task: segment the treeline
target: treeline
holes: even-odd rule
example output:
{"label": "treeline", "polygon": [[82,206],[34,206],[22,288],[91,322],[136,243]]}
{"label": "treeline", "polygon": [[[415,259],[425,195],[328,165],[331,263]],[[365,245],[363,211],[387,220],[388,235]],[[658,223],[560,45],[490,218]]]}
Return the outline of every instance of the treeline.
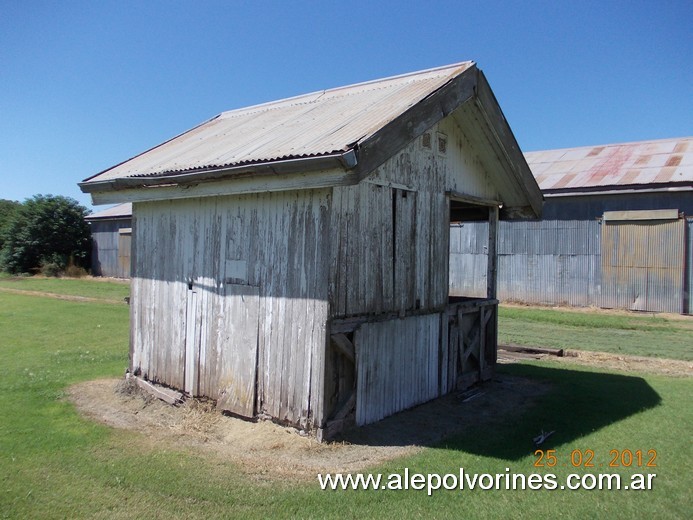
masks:
{"label": "treeline", "polygon": [[69,197],[48,195],[37,195],[21,203],[0,199],[0,270],[13,274],[27,273],[32,274],[41,273],[52,277],[66,272],[75,274],[84,272],[90,265],[91,243],[91,230],[85,219],[89,211],[75,200]]}

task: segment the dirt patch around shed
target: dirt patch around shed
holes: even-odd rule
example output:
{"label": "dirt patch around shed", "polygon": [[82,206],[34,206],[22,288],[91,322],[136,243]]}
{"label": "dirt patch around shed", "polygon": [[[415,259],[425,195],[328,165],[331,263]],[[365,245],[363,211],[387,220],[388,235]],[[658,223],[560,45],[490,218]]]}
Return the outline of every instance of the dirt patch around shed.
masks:
{"label": "dirt patch around shed", "polygon": [[597,352],[571,350],[570,353],[571,357],[557,357],[551,356],[547,358],[562,363],[571,363],[606,369],[613,369],[628,372],[635,372],[676,377],[693,377],[693,362],[689,361],[637,356],[629,356]]}
{"label": "dirt patch around shed", "polygon": [[256,479],[282,478],[314,479],[318,472],[357,472],[385,461],[411,454],[455,434],[461,433],[471,426],[492,425],[519,415],[550,389],[549,384],[518,377],[499,375],[492,381],[464,394],[451,394],[390,417],[375,424],[354,430],[339,441],[319,443],[309,435],[302,435],[296,429],[278,425],[268,421],[250,422],[220,414],[207,402],[191,399],[179,406],[172,406],[146,394],[125,380],[109,379],[90,381],[74,385],[68,389],[69,398],[84,416],[112,427],[140,432],[156,443],[168,447],[189,448],[236,463]]}
{"label": "dirt patch around shed", "polygon": [[674,377],[693,377],[693,362],[689,361],[639,356],[630,356],[599,352],[569,350],[564,352],[565,356],[537,353],[530,353],[509,351],[499,347],[498,354],[498,362],[504,364],[521,362],[527,360],[548,360],[563,364],[575,364],[592,367],[627,372],[635,372]]}

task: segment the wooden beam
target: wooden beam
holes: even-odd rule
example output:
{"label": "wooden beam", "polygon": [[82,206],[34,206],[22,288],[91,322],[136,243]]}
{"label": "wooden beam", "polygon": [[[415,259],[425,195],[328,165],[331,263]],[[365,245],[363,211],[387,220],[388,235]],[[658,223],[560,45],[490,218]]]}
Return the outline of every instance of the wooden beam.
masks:
{"label": "wooden beam", "polygon": [[468,203],[470,204],[484,206],[493,206],[497,207],[502,204],[500,201],[473,196],[454,191],[447,191],[446,193],[450,198],[451,200]]}
{"label": "wooden beam", "polygon": [[540,217],[543,204],[543,196],[508,123],[483,73],[479,70],[476,92],[476,104],[494,135],[499,148],[510,166],[510,173],[515,183],[523,192],[535,217]]}
{"label": "wooden beam", "polygon": [[489,206],[488,236],[488,251],[487,274],[487,299],[495,299],[497,295],[497,246],[498,224],[498,206]]}
{"label": "wooden beam", "polygon": [[346,335],[341,333],[339,334],[334,334],[330,336],[332,346],[340,353],[348,359],[355,364],[355,348],[352,342],[348,339]]}
{"label": "wooden beam", "polygon": [[135,379],[136,384],[143,390],[151,395],[168,403],[174,405],[180,404],[183,400],[183,393],[167,388],[156,385],[139,377],[131,375],[130,377]]}
{"label": "wooden beam", "polygon": [[328,440],[334,437],[348,428],[355,425],[355,417],[356,393],[354,390],[349,398],[337,412],[332,419],[328,420],[324,428],[319,434],[319,441]]}
{"label": "wooden beam", "polygon": [[355,169],[361,178],[365,177],[407,144],[465,103],[474,97],[477,83],[478,71],[476,66],[472,65],[462,73],[399,116],[359,144],[358,157],[358,163]]}

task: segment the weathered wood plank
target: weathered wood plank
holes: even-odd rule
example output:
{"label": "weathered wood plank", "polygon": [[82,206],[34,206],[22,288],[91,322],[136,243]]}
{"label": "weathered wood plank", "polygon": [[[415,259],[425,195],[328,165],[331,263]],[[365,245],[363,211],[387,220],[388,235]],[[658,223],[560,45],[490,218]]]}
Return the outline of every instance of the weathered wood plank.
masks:
{"label": "weathered wood plank", "polygon": [[487,292],[487,299],[495,299],[497,294],[497,246],[498,224],[498,205],[489,207],[488,243]]}
{"label": "weathered wood plank", "polygon": [[[357,352],[357,374],[356,421],[358,425],[369,424],[399,411],[434,398],[438,395],[438,352],[440,335],[440,314],[436,313],[386,321],[364,324],[356,331],[354,342]],[[400,356],[394,354],[397,350],[401,352]]]}
{"label": "weathered wood plank", "polygon": [[138,387],[151,395],[168,403],[174,405],[180,404],[183,400],[183,394],[180,392],[154,384],[139,377],[130,375],[130,377],[134,379]]}
{"label": "weathered wood plank", "polygon": [[226,284],[223,304],[226,317],[222,361],[217,382],[219,393],[217,408],[250,418],[255,415],[257,354],[259,319],[259,288],[254,286],[231,284]]}

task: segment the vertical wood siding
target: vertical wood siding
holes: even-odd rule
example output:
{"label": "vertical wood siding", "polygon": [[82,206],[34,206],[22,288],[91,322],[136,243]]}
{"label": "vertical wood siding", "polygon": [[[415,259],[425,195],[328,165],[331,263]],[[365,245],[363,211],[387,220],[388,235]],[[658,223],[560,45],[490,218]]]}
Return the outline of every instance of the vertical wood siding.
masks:
{"label": "vertical wood siding", "polygon": [[[474,148],[451,117],[430,129],[431,147],[425,147],[420,137],[388,160],[357,186],[334,188],[330,291],[331,317],[336,320],[370,316],[354,333],[356,356],[356,424],[366,424],[434,398],[456,386],[458,371],[448,369],[447,307],[449,291],[449,247],[450,231],[448,190],[486,199],[497,199],[498,195]],[[349,395],[348,391],[336,392],[333,402],[345,402]],[[446,139],[446,151],[439,151],[436,140],[440,136]],[[486,262],[481,280],[486,294]],[[397,319],[386,319],[382,315],[397,314]],[[330,373],[331,379],[338,380],[341,374]],[[441,327],[441,316],[445,316],[445,326]],[[336,383],[329,388],[335,393]]]}
{"label": "vertical wood siding", "polygon": [[393,320],[363,324],[355,333],[356,363],[358,373],[356,400],[356,425],[362,425],[372,423],[399,411],[430,400],[438,396],[439,386],[439,362],[441,315],[437,313]]}
{"label": "vertical wood siding", "polygon": [[[322,418],[321,392],[323,372],[327,310],[328,261],[324,245],[329,243],[329,189],[136,204],[137,225],[135,229],[137,248],[133,281],[132,322],[133,330],[132,367],[150,379],[178,388],[185,387],[186,331],[189,338],[199,337],[199,348],[193,364],[199,373],[192,393],[220,399],[220,404],[237,402],[231,411],[244,415],[253,415],[248,411],[264,412],[282,421],[306,425],[312,420],[317,424]],[[233,390],[235,380],[240,379],[246,389],[254,350],[257,359],[256,370],[257,406],[248,406],[255,398]],[[196,307],[192,334],[188,329],[188,299],[191,291],[196,293]],[[239,318],[239,306],[257,305],[257,311],[246,310],[245,318]],[[249,287],[242,291],[232,289],[237,285]],[[234,370],[244,366],[240,374]]]}
{"label": "vertical wood siding", "polygon": [[446,305],[448,296],[449,223],[449,204],[446,191],[453,190],[479,197],[493,198],[498,196],[461,131],[450,118],[430,130],[434,138],[441,132],[447,137],[448,149],[443,155],[434,148],[422,148],[421,138],[415,140],[399,153],[387,161],[357,186],[335,187],[333,208],[335,225],[332,244],[330,293],[332,317],[338,317],[418,310],[440,310]]}

